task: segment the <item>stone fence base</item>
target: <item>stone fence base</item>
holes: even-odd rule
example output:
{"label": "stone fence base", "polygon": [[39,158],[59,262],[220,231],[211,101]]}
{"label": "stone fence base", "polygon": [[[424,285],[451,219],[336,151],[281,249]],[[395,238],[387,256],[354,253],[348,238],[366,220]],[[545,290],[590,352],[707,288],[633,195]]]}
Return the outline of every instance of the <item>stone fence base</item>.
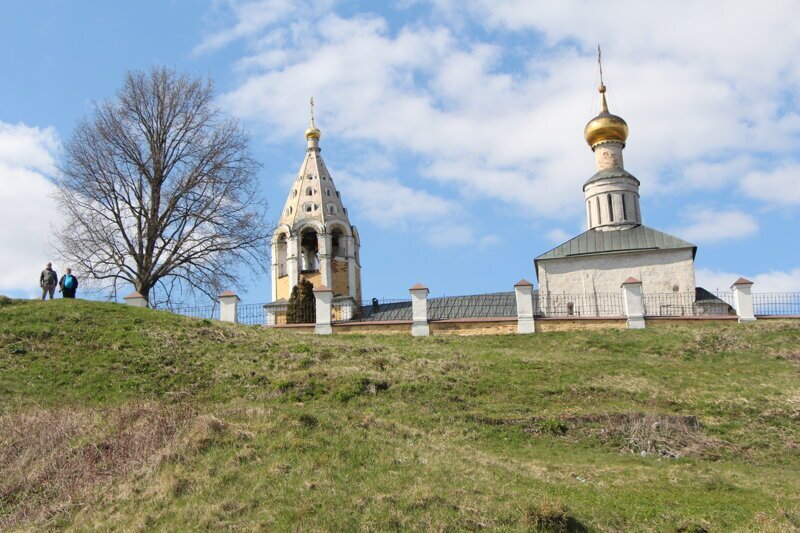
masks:
{"label": "stone fence base", "polygon": [[[429,322],[430,335],[436,336],[449,335],[465,336],[488,335],[517,334],[517,319],[505,317],[492,318],[439,320]],[[535,324],[535,333],[587,330],[601,330],[605,329],[624,330],[628,329],[627,319],[623,317],[615,318],[578,317],[574,318],[537,318]],[[361,322],[332,323],[333,334],[397,334],[408,335],[413,321],[367,321]],[[673,325],[698,325],[706,323],[737,323],[737,316],[704,316],[702,317],[662,317],[644,318],[648,328]],[[307,333],[314,333],[315,327],[314,323],[268,326],[275,329],[283,329]],[[800,320],[800,316],[775,316],[762,318]]]}

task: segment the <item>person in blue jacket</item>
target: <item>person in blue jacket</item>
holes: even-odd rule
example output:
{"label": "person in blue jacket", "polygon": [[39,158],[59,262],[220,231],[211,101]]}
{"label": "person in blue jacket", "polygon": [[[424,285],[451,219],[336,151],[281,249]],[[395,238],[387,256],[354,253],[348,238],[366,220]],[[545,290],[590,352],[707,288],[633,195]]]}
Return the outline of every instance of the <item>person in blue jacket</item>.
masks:
{"label": "person in blue jacket", "polygon": [[59,291],[62,292],[63,298],[74,298],[78,287],[78,279],[71,273],[71,269],[68,268],[65,275],[61,279],[59,283]]}

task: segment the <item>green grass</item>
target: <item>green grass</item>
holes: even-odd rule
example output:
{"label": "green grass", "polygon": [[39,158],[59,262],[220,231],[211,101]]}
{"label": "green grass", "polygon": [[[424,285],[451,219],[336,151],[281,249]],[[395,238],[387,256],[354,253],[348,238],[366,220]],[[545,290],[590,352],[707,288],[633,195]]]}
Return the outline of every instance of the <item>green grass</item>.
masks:
{"label": "green grass", "polygon": [[409,529],[684,530],[795,530],[800,528],[800,321],[760,321],[751,325],[723,323],[657,327],[636,331],[600,331],[475,337],[341,336],[326,337],[218,323],[118,305],[79,301],[25,302],[0,302],[0,527],[90,529]]}

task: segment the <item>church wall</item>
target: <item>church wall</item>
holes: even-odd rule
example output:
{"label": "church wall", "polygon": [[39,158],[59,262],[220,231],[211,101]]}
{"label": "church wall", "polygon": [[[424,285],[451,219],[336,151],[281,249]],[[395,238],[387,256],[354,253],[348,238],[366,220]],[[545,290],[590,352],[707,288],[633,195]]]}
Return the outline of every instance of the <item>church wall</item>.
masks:
{"label": "church wall", "polygon": [[277,278],[276,287],[276,294],[273,295],[273,301],[283,298],[288,299],[290,295],[291,291],[289,280],[289,275]]}
{"label": "church wall", "polygon": [[[591,221],[590,228],[597,227],[601,230],[614,230],[614,226],[602,227],[611,224],[619,224],[625,221],[641,223],[638,206],[639,202],[638,186],[633,178],[609,178],[596,181],[586,186],[584,193],[587,207],[587,221]],[[609,193],[612,198],[614,214],[613,221],[609,210],[608,199]],[[623,200],[626,206],[623,210]]]}
{"label": "church wall", "polygon": [[335,259],[331,261],[332,265],[332,285],[331,287],[335,296],[344,295],[349,295],[349,280],[347,260]]}
{"label": "church wall", "polygon": [[356,272],[356,301],[359,302],[363,301],[363,298],[361,286],[361,270],[360,266],[356,266],[355,270]]}
{"label": "church wall", "polygon": [[323,285],[321,272],[315,271],[316,272],[302,273],[300,275],[300,279],[304,279],[310,281],[315,288],[319,287]]}
{"label": "church wall", "polygon": [[596,293],[618,293],[624,280],[632,276],[642,281],[644,294],[673,293],[673,287],[678,285],[678,292],[694,292],[695,288],[694,263],[691,249],[659,250],[625,253],[591,255],[539,261],[538,265],[539,293],[562,293],[573,294]]}

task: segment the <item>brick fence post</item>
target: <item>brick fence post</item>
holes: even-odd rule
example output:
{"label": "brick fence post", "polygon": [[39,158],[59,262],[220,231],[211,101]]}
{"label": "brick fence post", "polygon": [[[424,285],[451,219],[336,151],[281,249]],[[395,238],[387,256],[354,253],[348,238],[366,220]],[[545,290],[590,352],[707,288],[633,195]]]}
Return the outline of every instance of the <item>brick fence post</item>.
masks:
{"label": "brick fence post", "polygon": [[741,277],[732,285],[733,297],[739,323],[743,323],[752,322],[756,320],[754,313],[753,299],[751,290],[753,285],[753,282]]}
{"label": "brick fence post", "polygon": [[621,286],[623,294],[624,306],[625,313],[628,319],[627,321],[628,329],[645,329],[645,322],[643,313],[642,290],[642,282],[635,278],[630,277],[623,282]]}
{"label": "brick fence post", "polygon": [[332,289],[326,286],[322,286],[313,289],[315,299],[316,321],[314,333],[318,335],[330,335],[333,333],[331,319],[331,314],[333,295]]}
{"label": "brick fence post", "polygon": [[233,291],[225,291],[218,296],[220,304],[220,321],[238,323],[238,306],[240,299]]}
{"label": "brick fence post", "polygon": [[516,300],[517,314],[518,319],[517,334],[535,333],[535,324],[533,310],[533,299],[532,295],[533,287],[532,283],[522,278],[514,287]]}
{"label": "brick fence post", "polygon": [[428,336],[430,332],[427,313],[427,299],[430,289],[418,283],[409,289],[412,301],[412,336]]}

